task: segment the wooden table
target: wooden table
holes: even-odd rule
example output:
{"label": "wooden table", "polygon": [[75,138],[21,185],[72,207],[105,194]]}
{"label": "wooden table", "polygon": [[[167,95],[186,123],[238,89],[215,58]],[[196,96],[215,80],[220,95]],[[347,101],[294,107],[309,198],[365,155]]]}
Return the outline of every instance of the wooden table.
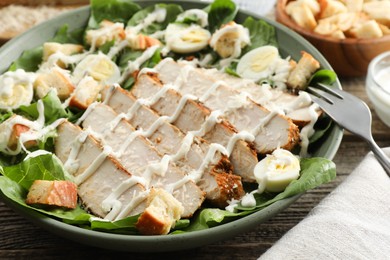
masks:
{"label": "wooden table", "polygon": [[[287,209],[268,221],[253,228],[253,231],[239,235],[233,238],[203,247],[185,251],[168,253],[149,254],[117,252],[82,245],[55,235],[34,225],[5,205],[0,200],[0,259],[14,259],[18,258],[39,259],[111,259],[121,257],[135,259],[160,259],[164,258],[171,259],[241,259],[256,259],[269,248],[289,230],[297,224],[327,195],[338,186],[359,163],[369,151],[368,145],[363,141],[347,132],[346,131],[343,140],[334,160],[337,166],[337,178],[332,182],[317,188],[306,193]],[[373,110],[373,137],[381,147],[390,146],[390,129],[382,123]],[[368,99],[364,88],[365,78],[356,78],[354,79],[341,79],[343,88],[361,98],[372,108],[371,104]]]}
{"label": "wooden table", "polygon": [[[256,259],[269,248],[290,229],[302,220],[314,206],[315,206],[341,182],[360,162],[369,150],[365,142],[346,132],[338,152],[334,160],[337,166],[337,178],[332,182],[317,188],[308,192],[287,209],[268,221],[255,227],[252,231],[227,240],[200,248],[181,252],[152,254],[144,254],[117,252],[86,246],[61,238],[35,226],[8,207],[0,201],[0,259],[30,258],[43,259],[59,258],[82,259],[88,257],[99,259],[122,257],[131,257],[131,259],[151,259],[163,256],[172,259],[182,258],[191,259]],[[381,147],[390,146],[390,130],[379,119],[373,111],[373,136]],[[368,101],[364,86],[364,78],[342,80],[343,88],[366,101],[372,107]]]}

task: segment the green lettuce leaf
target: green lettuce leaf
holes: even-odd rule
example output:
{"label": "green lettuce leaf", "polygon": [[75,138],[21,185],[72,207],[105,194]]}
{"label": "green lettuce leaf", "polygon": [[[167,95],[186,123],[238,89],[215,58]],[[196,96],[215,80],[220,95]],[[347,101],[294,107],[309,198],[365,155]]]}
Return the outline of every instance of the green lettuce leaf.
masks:
{"label": "green lettuce leaf", "polygon": [[300,162],[301,168],[300,178],[290,183],[283,192],[276,194],[271,193],[255,194],[256,206],[252,207],[244,207],[239,204],[236,208],[239,212],[230,212],[225,210],[209,208],[203,209],[199,212],[190,225],[185,231],[192,231],[206,229],[247,215],[257,211],[277,201],[303,193],[316,187],[332,180],[336,177],[336,169],[335,165],[332,161],[322,158],[302,158]]}
{"label": "green lettuce leaf", "polygon": [[[14,71],[18,69],[22,69],[28,72],[35,72],[39,67],[43,60],[43,46],[39,46],[29,50],[24,51],[20,57],[12,63],[9,69],[10,71]],[[71,32],[68,31],[68,25],[64,25],[60,28],[59,28],[55,35],[52,39],[48,40],[48,42],[68,43],[81,44],[82,42],[82,36],[84,32],[84,29],[78,29]]]}
{"label": "green lettuce leaf", "polygon": [[88,22],[88,27],[96,29],[103,20],[108,20],[114,22],[126,23],[131,17],[141,9],[139,5],[130,0],[91,0],[90,5],[91,3],[91,13],[90,18]]}
{"label": "green lettuce leaf", "polygon": [[275,28],[273,26],[262,20],[256,20],[251,17],[249,17],[244,21],[243,26],[247,28],[248,28],[250,36],[251,44],[245,47],[242,52],[242,55],[256,48],[267,45],[271,45],[277,47],[278,47]]}
{"label": "green lettuce leaf", "polygon": [[209,29],[211,33],[212,33],[221,27],[221,25],[225,24],[233,20],[234,20],[235,17],[238,11],[238,9],[236,5],[233,1],[229,0],[215,0],[210,6],[205,9],[208,13],[208,19]]}
{"label": "green lettuce leaf", "polygon": [[[131,48],[126,48],[122,53],[119,58],[118,61],[118,65],[121,69],[123,72],[127,66],[129,61],[133,61],[135,60],[143,54],[143,51],[139,51],[130,49]],[[141,63],[140,69],[145,68],[152,68],[160,62],[162,58],[161,57],[161,50],[159,47],[155,52],[150,59],[146,60],[142,65]],[[133,85],[135,82],[135,80],[133,76],[129,76],[123,83],[121,86],[125,89],[130,90]]]}
{"label": "green lettuce leaf", "polygon": [[329,85],[333,84],[336,80],[337,79],[337,75],[334,71],[322,69],[322,70],[317,71],[311,78],[309,81],[309,85],[311,86],[315,86],[318,83]]}
{"label": "green lettuce leaf", "polygon": [[[65,118],[69,117],[69,115],[67,111],[62,107],[62,104],[60,100],[56,94],[55,91],[50,91],[45,97],[41,99],[43,103],[44,106],[45,124],[48,125],[60,118]],[[37,119],[39,115],[37,107],[37,102],[35,102],[28,106],[22,106],[19,108],[21,112],[35,120]]]}
{"label": "green lettuce leaf", "polygon": [[38,69],[40,64],[41,64],[43,55],[43,48],[44,47],[41,46],[34,48],[33,49],[24,51],[20,57],[12,63],[9,69],[11,71],[15,71],[18,69],[22,69],[28,72],[34,72]]}
{"label": "green lettuce leaf", "polygon": [[0,176],[0,189],[3,194],[13,201],[24,207],[37,211],[46,215],[50,215],[51,216],[65,221],[63,222],[70,222],[74,224],[81,225],[88,224],[91,217],[86,211],[80,208],[80,206],[72,210],[67,210],[59,208],[55,209],[47,210],[30,206],[25,203],[25,199],[27,195],[27,190],[20,185],[8,178],[4,176]]}
{"label": "green lettuce leaf", "polygon": [[69,32],[68,28],[69,29],[67,24],[64,24],[63,26],[59,28],[54,37],[49,41],[54,42],[55,42],[63,44],[63,43],[82,44],[83,42],[83,37],[85,30],[85,28],[76,29],[76,30]]}
{"label": "green lettuce leaf", "polygon": [[35,180],[64,180],[71,179],[65,170],[60,160],[53,154],[45,154],[39,156],[30,158],[25,160],[18,164],[10,166],[6,166],[0,167],[0,172],[5,176],[14,181],[27,191]]}
{"label": "green lettuce leaf", "polygon": [[154,22],[141,31],[145,34],[152,34],[156,32],[156,31],[160,31],[165,29],[169,23],[174,22],[179,14],[183,12],[183,11],[182,7],[176,4],[157,4],[155,5],[146,7],[138,12],[128,21],[128,25],[131,26],[135,26],[142,22],[148,15],[148,14],[152,13],[155,9],[160,8],[166,9],[166,17],[164,21],[160,22]]}
{"label": "green lettuce leaf", "polygon": [[60,160],[52,154],[45,154],[36,157],[30,158],[18,164],[11,166],[0,166],[0,173],[4,176],[0,176],[0,189],[4,195],[21,205],[28,208],[33,209],[45,214],[58,218],[70,221],[76,224],[84,224],[88,222],[91,216],[78,206],[76,209],[70,210],[59,208],[52,208],[49,210],[42,208],[38,208],[30,206],[25,203],[25,199],[28,191],[32,184],[36,180],[67,180],[71,177],[66,173]]}

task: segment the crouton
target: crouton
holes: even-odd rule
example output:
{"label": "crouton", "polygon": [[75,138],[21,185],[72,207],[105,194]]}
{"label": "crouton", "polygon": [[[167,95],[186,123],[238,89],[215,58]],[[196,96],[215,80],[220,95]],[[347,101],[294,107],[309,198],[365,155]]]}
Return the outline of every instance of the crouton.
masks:
{"label": "crouton", "polygon": [[[59,52],[67,56],[73,54],[80,53],[84,50],[84,46],[76,44],[72,44],[66,43],[68,44],[62,44],[54,42],[45,42],[43,46],[43,61],[47,61],[52,54]],[[57,63],[58,67],[65,68],[66,66],[60,59]]]}
{"label": "crouton", "polygon": [[166,191],[162,189],[156,189],[152,188],[147,201],[147,207],[143,213],[140,216],[136,224],[136,227],[141,234],[148,235],[157,235],[168,234],[171,229],[175,225],[176,221],[180,219],[184,209],[180,202],[175,199],[171,194]]}
{"label": "crouton", "polygon": [[390,1],[374,1],[370,2],[367,2],[363,4],[363,11],[367,13],[369,17],[370,17],[380,23],[389,27],[390,27],[390,14],[389,9],[390,11]]}
{"label": "crouton", "polygon": [[50,90],[55,89],[59,98],[63,100],[67,99],[71,94],[74,91],[75,87],[69,78],[63,70],[59,68],[54,68],[49,71],[39,73],[33,85],[36,98],[42,98],[47,95]]}
{"label": "crouton", "polygon": [[308,53],[304,51],[302,51],[302,56],[298,62],[296,67],[292,70],[287,80],[287,85],[292,88],[295,89],[301,89],[305,88],[311,76],[316,70],[320,68],[320,65],[318,61]]}
{"label": "crouton", "polygon": [[91,45],[96,47],[100,47],[106,43],[114,40],[119,41],[125,39],[126,35],[124,28],[124,24],[120,23],[114,23],[110,21],[106,20],[103,20],[100,24],[98,29],[94,30],[87,30],[86,35],[86,42]]}
{"label": "crouton", "polygon": [[364,0],[344,0],[343,2],[347,8],[348,12],[355,12],[357,13],[362,12],[363,8],[363,6]]}
{"label": "crouton", "polygon": [[[28,119],[22,119],[22,117],[17,115],[13,115],[13,116],[9,118],[5,121],[0,124],[0,147],[3,152],[10,151],[15,151],[19,146],[19,139],[22,134],[31,130],[29,127],[18,122],[22,122]],[[23,143],[25,148],[30,148],[38,144],[35,140],[30,140]]]}
{"label": "crouton", "polygon": [[320,7],[321,10],[318,16],[320,20],[321,19],[326,18],[340,13],[344,13],[348,12],[348,10],[346,6],[343,3],[336,0],[318,0]]}
{"label": "crouton", "polygon": [[286,11],[291,17],[295,23],[296,23],[301,27],[305,28],[306,29],[312,30],[317,26],[317,22],[314,15],[312,11],[308,5],[302,2],[294,1],[296,2],[290,2],[286,7]]}
{"label": "crouton", "polygon": [[136,35],[129,36],[129,35],[126,37],[129,43],[130,48],[134,49],[135,50],[144,50],[152,46],[157,45],[161,45],[161,42],[158,40],[152,37],[146,35],[140,34]]}
{"label": "crouton", "polygon": [[83,110],[87,109],[88,106],[97,100],[100,91],[102,87],[98,82],[91,77],[87,76],[82,79],[77,86],[70,100],[69,104],[71,107],[75,107],[79,108]]}
{"label": "crouton", "polygon": [[[328,35],[335,36],[340,39],[340,31],[344,32],[350,30],[354,25],[358,18],[358,16],[354,13],[340,13],[320,20],[318,25],[314,30],[314,32],[324,35]],[[342,33],[343,37],[345,35]]]}
{"label": "crouton", "polygon": [[354,37],[362,39],[367,38],[379,38],[383,36],[383,33],[381,28],[378,23],[374,20],[370,20],[363,23],[351,30],[351,32],[354,36]]}
{"label": "crouton", "polygon": [[67,208],[72,209],[76,208],[77,204],[77,186],[73,182],[67,181],[61,181],[35,180],[29,190],[26,201],[27,204],[35,204],[55,206]]}

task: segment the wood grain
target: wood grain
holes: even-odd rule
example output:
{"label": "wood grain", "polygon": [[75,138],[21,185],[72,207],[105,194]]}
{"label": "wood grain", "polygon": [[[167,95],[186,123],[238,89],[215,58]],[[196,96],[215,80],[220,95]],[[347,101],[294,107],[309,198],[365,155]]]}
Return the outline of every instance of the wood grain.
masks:
{"label": "wood grain", "polygon": [[[55,235],[34,225],[16,213],[0,201],[0,259],[84,259],[88,258],[99,259],[127,258],[136,259],[161,259],[165,258],[174,259],[202,259],[206,260],[229,259],[256,259],[269,248],[289,230],[297,224],[326,196],[345,179],[362,160],[369,151],[367,144],[350,133],[346,132],[340,147],[334,159],[337,166],[337,178],[332,182],[317,188],[306,193],[287,209],[266,222],[254,227],[252,231],[237,236],[233,238],[203,247],[190,250],[170,253],[148,254],[117,252],[82,245]],[[373,111],[373,134],[380,147],[390,146],[390,130],[378,118]],[[365,77],[341,80],[344,89],[356,95],[366,101],[371,106],[364,89]]]}

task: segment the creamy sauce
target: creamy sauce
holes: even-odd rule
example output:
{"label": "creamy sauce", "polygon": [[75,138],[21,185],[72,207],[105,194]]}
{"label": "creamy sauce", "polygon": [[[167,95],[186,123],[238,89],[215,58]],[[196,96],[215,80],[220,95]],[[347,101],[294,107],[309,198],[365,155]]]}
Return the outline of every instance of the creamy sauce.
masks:
{"label": "creamy sauce", "polygon": [[[223,116],[248,104],[248,97],[252,97],[253,92],[243,92],[227,101],[228,106],[222,109],[214,110],[197,130],[188,132],[183,139],[178,150],[175,154],[165,155],[157,162],[148,164],[144,171],[143,177],[131,176],[117,187],[111,193],[102,203],[101,207],[107,213],[105,220],[117,220],[125,217],[148,197],[151,180],[154,175],[164,177],[168,170],[170,163],[174,163],[185,157],[191,148],[195,136],[204,137],[216,124],[221,122]],[[60,119],[48,126],[44,126],[45,122],[42,100],[38,104],[39,118],[35,121],[30,121],[19,116],[12,118],[0,135],[0,151],[10,154],[16,154],[23,150],[29,154],[26,159],[46,153],[40,150],[30,153],[22,144],[31,140],[38,140],[54,130],[65,119]],[[149,137],[165,123],[172,123],[176,121],[188,100],[197,100],[204,102],[212,98],[221,86],[227,84],[221,80],[214,83],[211,87],[205,88],[201,95],[186,94],[182,96],[172,115],[159,117],[148,129],[142,129],[132,132],[118,151],[112,151],[111,146],[105,145],[103,150],[86,169],[75,177],[76,184],[81,185],[102,165],[109,155],[113,155],[119,158],[123,155],[130,143],[140,136]],[[214,163],[217,152],[230,157],[236,143],[241,140],[252,142],[273,117],[281,113],[279,108],[274,109],[253,128],[248,131],[241,131],[232,135],[225,146],[215,143],[210,144],[209,148],[200,166],[192,171],[179,181],[169,184],[164,187],[172,193],[190,181],[199,182],[202,178],[207,166]],[[90,49],[82,54],[66,55],[60,52],[56,52],[49,57],[48,61],[42,64],[39,71],[43,72],[56,67],[59,61],[67,65],[81,63],[93,55],[110,60],[129,45],[128,39],[116,42],[106,55],[101,53],[95,54],[99,39],[111,34],[118,29],[123,29],[124,25],[120,23],[114,23],[94,31],[92,37]],[[122,120],[130,121],[141,106],[152,106],[165,96],[166,92],[170,89],[178,90],[187,83],[189,74],[196,65],[205,65],[211,61],[212,55],[207,55],[200,61],[195,61],[190,65],[186,65],[179,71],[175,81],[171,84],[166,84],[154,95],[146,99],[137,99],[128,111],[119,115],[113,120],[107,123],[109,131],[113,131]],[[35,80],[36,74],[17,70],[15,73],[7,72],[0,79],[0,102],[14,95],[13,87],[18,84],[23,86],[27,89],[24,104],[29,104],[32,99],[32,85]],[[210,40],[210,46],[215,49],[217,41],[227,33],[237,33],[238,36],[234,43],[234,50],[231,56],[221,60],[221,68],[225,67],[240,56],[242,47],[251,43],[248,30],[240,25],[225,26],[216,32]],[[86,129],[75,139],[70,148],[70,152],[64,166],[69,173],[74,174],[79,170],[78,153],[90,134],[103,140],[105,136]],[[141,68],[142,64],[151,58],[160,46],[155,45],[146,49],[140,57],[133,61],[129,61],[127,66],[115,82],[121,83],[131,74]],[[166,10],[162,8],[157,8],[135,26],[125,28],[127,32],[135,35],[141,32],[154,22],[163,22],[166,18]],[[9,149],[3,140],[10,140],[11,130],[15,124],[23,124],[31,129],[20,135],[17,148],[13,151]],[[302,154],[307,153],[308,139],[313,133],[313,126],[317,118],[316,107],[312,104],[311,109],[312,122],[302,129],[301,135],[302,143]],[[146,189],[131,200],[127,204],[120,202],[119,198],[125,191],[138,184],[143,185]],[[99,61],[94,61],[70,76],[69,71],[63,70],[64,75],[73,79],[76,83],[90,73],[89,69],[95,66]],[[275,64],[273,79],[283,86],[288,69],[286,63]],[[202,10],[194,9],[186,11],[179,20],[188,15],[196,15],[202,27],[207,26],[207,13]],[[303,103],[311,102],[303,93],[299,98],[283,107],[285,113],[301,107]],[[244,196],[240,203],[244,206],[249,207],[255,206],[254,191]],[[96,102],[89,106],[83,115],[75,124],[81,124],[88,116],[98,103]],[[159,67],[171,59],[167,58],[160,62],[155,69],[144,68],[139,73],[157,72]],[[111,87],[107,93],[104,103],[108,101],[111,95],[119,85],[108,82]],[[162,38],[165,32],[161,31],[153,33],[152,37]],[[239,201],[233,200],[228,208],[233,211]],[[63,103],[64,108],[69,105],[70,98]]]}
{"label": "creamy sauce", "polygon": [[178,22],[183,22],[186,17],[195,16],[199,21],[199,25],[202,27],[206,27],[208,24],[208,13],[203,10],[199,9],[190,9],[185,11],[178,16],[176,20]]}

